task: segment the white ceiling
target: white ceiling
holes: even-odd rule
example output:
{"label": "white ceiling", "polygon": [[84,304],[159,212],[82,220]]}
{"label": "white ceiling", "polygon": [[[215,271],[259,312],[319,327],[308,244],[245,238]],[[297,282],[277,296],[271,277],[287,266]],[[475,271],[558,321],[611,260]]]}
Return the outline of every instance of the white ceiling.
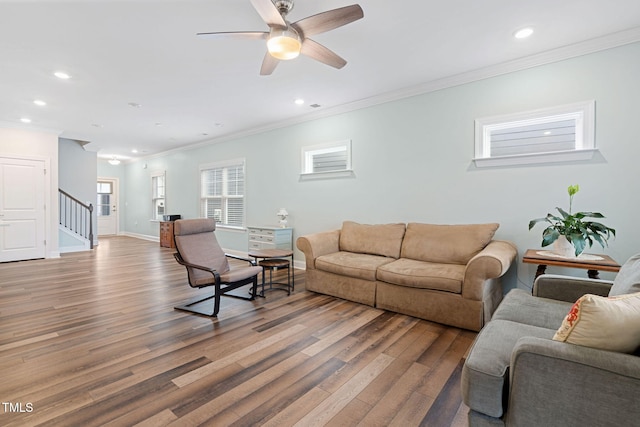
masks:
{"label": "white ceiling", "polygon": [[[143,157],[182,146],[253,132],[503,72],[640,40],[640,0],[451,0],[447,1],[413,0],[297,0],[288,19],[293,22],[310,15],[358,2],[364,10],[364,19],[312,38],[345,58],[349,62],[341,71],[304,57],[281,63],[270,77],[258,75],[265,48],[263,40],[209,40],[196,37],[196,32],[268,30],[248,0],[78,0],[60,1],[0,0],[0,126],[59,131],[61,137],[89,141],[100,157]],[[516,40],[511,35],[525,25],[534,28],[535,34],[527,40]],[[65,81],[53,77],[54,70],[66,70],[73,78]],[[48,102],[44,108],[32,104],[35,98]],[[294,105],[294,99],[301,97],[307,102],[302,106]],[[33,120],[29,125],[21,123],[22,116]]]}

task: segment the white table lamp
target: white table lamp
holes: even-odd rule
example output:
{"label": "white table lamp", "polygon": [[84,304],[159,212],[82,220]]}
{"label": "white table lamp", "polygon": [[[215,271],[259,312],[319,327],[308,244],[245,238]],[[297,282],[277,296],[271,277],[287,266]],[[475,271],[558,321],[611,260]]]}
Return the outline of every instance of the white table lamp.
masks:
{"label": "white table lamp", "polygon": [[286,209],[284,208],[280,208],[276,214],[280,219],[279,221],[280,225],[281,228],[285,228],[287,224],[287,219],[288,213]]}

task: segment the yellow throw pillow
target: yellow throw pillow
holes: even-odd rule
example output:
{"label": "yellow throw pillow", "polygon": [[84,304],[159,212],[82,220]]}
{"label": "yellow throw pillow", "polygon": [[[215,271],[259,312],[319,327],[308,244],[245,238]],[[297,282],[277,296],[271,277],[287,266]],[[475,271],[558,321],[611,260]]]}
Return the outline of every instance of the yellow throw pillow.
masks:
{"label": "yellow throw pillow", "polygon": [[565,318],[562,324],[554,336],[553,340],[565,342],[583,346],[619,352],[632,353],[640,346],[640,292],[613,297],[603,297],[591,294],[587,294],[578,299]]}

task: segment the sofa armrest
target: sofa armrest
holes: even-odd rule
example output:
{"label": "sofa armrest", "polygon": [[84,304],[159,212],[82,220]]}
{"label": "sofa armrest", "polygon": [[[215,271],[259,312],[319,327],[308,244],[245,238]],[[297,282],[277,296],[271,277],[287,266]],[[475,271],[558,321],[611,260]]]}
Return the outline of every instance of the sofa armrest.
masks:
{"label": "sofa armrest", "polygon": [[320,256],[340,251],[339,250],[339,244],[340,230],[330,231],[317,233],[299,237],[296,242],[297,248],[303,252],[305,256],[306,265],[306,269],[315,269],[315,259]]}
{"label": "sofa armrest", "polygon": [[540,338],[528,336],[518,340],[511,357],[510,388],[506,424],[521,425],[628,425],[640,419],[640,407],[636,401],[640,388],[640,357],[633,355],[596,349]]}
{"label": "sofa armrest", "polygon": [[586,294],[593,294],[603,296],[608,296],[609,291],[613,283],[612,281],[566,276],[548,274],[544,274],[535,279],[533,290],[533,295],[539,297],[552,299],[569,302],[574,302],[582,296]]}
{"label": "sofa armrest", "polygon": [[484,283],[489,279],[499,278],[507,272],[515,259],[517,254],[517,249],[512,243],[505,241],[493,240],[481,251],[472,258],[467,264],[465,272],[462,290],[462,295],[464,298],[482,301],[485,294]]}

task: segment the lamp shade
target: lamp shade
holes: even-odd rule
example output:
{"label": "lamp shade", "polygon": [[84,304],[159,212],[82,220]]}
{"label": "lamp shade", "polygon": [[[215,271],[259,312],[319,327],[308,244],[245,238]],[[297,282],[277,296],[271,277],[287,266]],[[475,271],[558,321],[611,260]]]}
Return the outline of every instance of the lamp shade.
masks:
{"label": "lamp shade", "polygon": [[276,59],[285,60],[293,59],[299,56],[301,48],[301,41],[297,32],[292,28],[273,27],[271,30],[267,45],[269,53]]}
{"label": "lamp shade", "polygon": [[280,208],[276,214],[278,216],[284,216],[284,217],[288,216],[288,213],[286,209],[284,208]]}

